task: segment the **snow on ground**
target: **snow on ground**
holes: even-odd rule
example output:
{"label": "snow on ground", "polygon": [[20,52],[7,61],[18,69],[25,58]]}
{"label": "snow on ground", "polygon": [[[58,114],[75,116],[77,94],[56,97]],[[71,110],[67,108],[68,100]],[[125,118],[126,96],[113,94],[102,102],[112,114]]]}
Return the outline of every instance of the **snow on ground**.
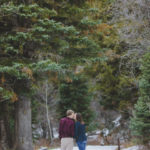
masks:
{"label": "snow on ground", "polygon": [[138,146],[135,146],[131,147],[123,149],[124,150],[138,150]]}
{"label": "snow on ground", "polygon": [[92,141],[97,140],[98,136],[99,135],[90,135],[92,136],[88,136],[88,141]]}
{"label": "snow on ground", "polygon": [[59,137],[58,130],[57,128],[53,128],[53,132],[54,138],[58,138]]}
{"label": "snow on ground", "polygon": [[[87,146],[86,150],[116,150],[117,146]],[[75,146],[73,150],[78,150],[77,146],[76,148]],[[53,149],[56,150],[61,150],[59,148],[57,149]]]}
{"label": "snow on ground", "polygon": [[[117,146],[90,146],[88,145],[86,149],[87,150],[117,150]],[[132,146],[134,147],[125,148],[122,150],[138,150],[138,146]],[[42,147],[38,150],[60,150],[60,148],[54,149],[49,149],[45,147]],[[75,146],[73,150],[78,150],[77,146],[76,148]]]}

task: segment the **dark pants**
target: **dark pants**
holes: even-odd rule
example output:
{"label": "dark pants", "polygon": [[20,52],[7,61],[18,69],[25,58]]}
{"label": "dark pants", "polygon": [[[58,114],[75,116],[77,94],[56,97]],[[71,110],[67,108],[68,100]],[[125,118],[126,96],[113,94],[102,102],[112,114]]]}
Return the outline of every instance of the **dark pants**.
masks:
{"label": "dark pants", "polygon": [[86,141],[78,141],[77,143],[79,150],[85,150],[86,148]]}

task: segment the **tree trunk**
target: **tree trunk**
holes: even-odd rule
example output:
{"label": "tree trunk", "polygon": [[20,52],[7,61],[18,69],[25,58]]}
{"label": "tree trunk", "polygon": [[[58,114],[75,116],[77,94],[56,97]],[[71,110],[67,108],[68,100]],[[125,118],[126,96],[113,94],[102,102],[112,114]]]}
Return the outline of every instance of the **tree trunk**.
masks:
{"label": "tree trunk", "polygon": [[[4,117],[3,121],[4,119],[5,130],[6,128],[7,141],[10,148],[14,147],[13,146],[14,140],[13,142],[14,136],[13,138],[14,134],[14,129],[12,132],[10,126],[10,121],[11,117],[10,119],[10,114],[14,115],[13,116],[15,115],[13,114],[12,113],[13,113],[12,110],[9,109],[8,102],[5,102],[2,109],[3,109],[3,114],[4,112],[3,119]],[[13,107],[12,105],[11,107]]]}
{"label": "tree trunk", "polygon": [[118,137],[118,150],[120,150],[120,139]]}
{"label": "tree trunk", "polygon": [[30,107],[31,103],[30,100],[26,99],[28,98],[24,96],[21,96],[19,100],[16,103],[16,111],[15,118],[16,116],[15,125],[15,136],[16,136],[15,138],[16,142],[15,149],[18,150],[33,150],[32,141],[32,135],[31,118],[31,105]]}
{"label": "tree trunk", "polygon": [[7,150],[8,148],[7,138],[6,129],[4,122],[4,102],[0,103],[0,108],[1,112],[0,117],[0,150]]}
{"label": "tree trunk", "polygon": [[46,91],[45,95],[46,105],[46,114],[47,118],[48,128],[49,130],[48,131],[50,139],[50,142],[53,143],[52,131],[51,122],[49,117],[48,104],[48,85],[46,80],[46,87],[45,91]]}
{"label": "tree trunk", "polygon": [[53,125],[51,120],[50,124],[51,122],[51,128],[52,138],[54,138]]}
{"label": "tree trunk", "polygon": [[4,120],[0,120],[0,150],[7,150],[8,148],[7,139],[6,132],[4,124]]}
{"label": "tree trunk", "polygon": [[45,122],[43,123],[41,123],[41,125],[43,132],[42,138],[46,139],[47,132],[47,128]]}

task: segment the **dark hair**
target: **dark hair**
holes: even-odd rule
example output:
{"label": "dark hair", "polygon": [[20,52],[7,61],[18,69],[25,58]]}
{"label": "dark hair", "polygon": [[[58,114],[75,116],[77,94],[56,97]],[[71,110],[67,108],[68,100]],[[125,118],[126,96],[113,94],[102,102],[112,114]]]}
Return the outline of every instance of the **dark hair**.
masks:
{"label": "dark hair", "polygon": [[83,123],[83,121],[81,113],[77,113],[76,116],[76,120],[80,122],[81,123]]}

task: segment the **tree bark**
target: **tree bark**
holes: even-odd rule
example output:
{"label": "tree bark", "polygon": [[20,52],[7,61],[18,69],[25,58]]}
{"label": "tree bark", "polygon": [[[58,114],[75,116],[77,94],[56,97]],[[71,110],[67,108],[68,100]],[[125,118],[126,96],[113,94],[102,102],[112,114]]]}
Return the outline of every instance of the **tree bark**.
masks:
{"label": "tree bark", "polygon": [[118,137],[118,150],[120,150],[120,139]]}
{"label": "tree bark", "polygon": [[49,131],[48,129],[50,140],[50,142],[53,143],[52,131],[51,122],[49,117],[48,106],[48,85],[46,80],[46,90],[45,88],[46,94],[45,92],[46,96],[45,94],[46,106],[46,113],[47,119],[48,127]]}
{"label": "tree bark", "polygon": [[8,148],[7,139],[5,127],[4,122],[4,120],[0,120],[0,150],[7,150]]}
{"label": "tree bark", "polygon": [[32,139],[32,135],[31,118],[31,101],[26,98],[28,97],[22,96],[21,96],[19,100],[16,102],[15,107],[16,105],[15,124],[15,138],[16,142],[15,149],[18,150],[33,150]]}
{"label": "tree bark", "polygon": [[3,118],[5,127],[7,138],[7,142],[10,148],[14,147],[13,146],[14,140],[13,141],[14,137],[13,138],[14,135],[14,129],[12,132],[10,126],[10,121],[11,117],[10,119],[10,114],[14,115],[13,116],[15,115],[13,114],[12,113],[13,113],[12,110],[9,109],[8,102],[5,102],[3,106],[3,110],[4,114],[3,116],[4,120]]}
{"label": "tree bark", "polygon": [[47,128],[45,122],[44,122],[42,123],[41,124],[41,125],[43,132],[42,138],[46,139],[47,132]]}
{"label": "tree bark", "polygon": [[1,104],[0,102],[0,108],[1,112],[0,117],[0,150],[7,150],[8,149],[7,136],[6,131],[6,127],[4,121],[4,112],[5,114],[4,109],[4,105],[5,105],[3,101]]}

